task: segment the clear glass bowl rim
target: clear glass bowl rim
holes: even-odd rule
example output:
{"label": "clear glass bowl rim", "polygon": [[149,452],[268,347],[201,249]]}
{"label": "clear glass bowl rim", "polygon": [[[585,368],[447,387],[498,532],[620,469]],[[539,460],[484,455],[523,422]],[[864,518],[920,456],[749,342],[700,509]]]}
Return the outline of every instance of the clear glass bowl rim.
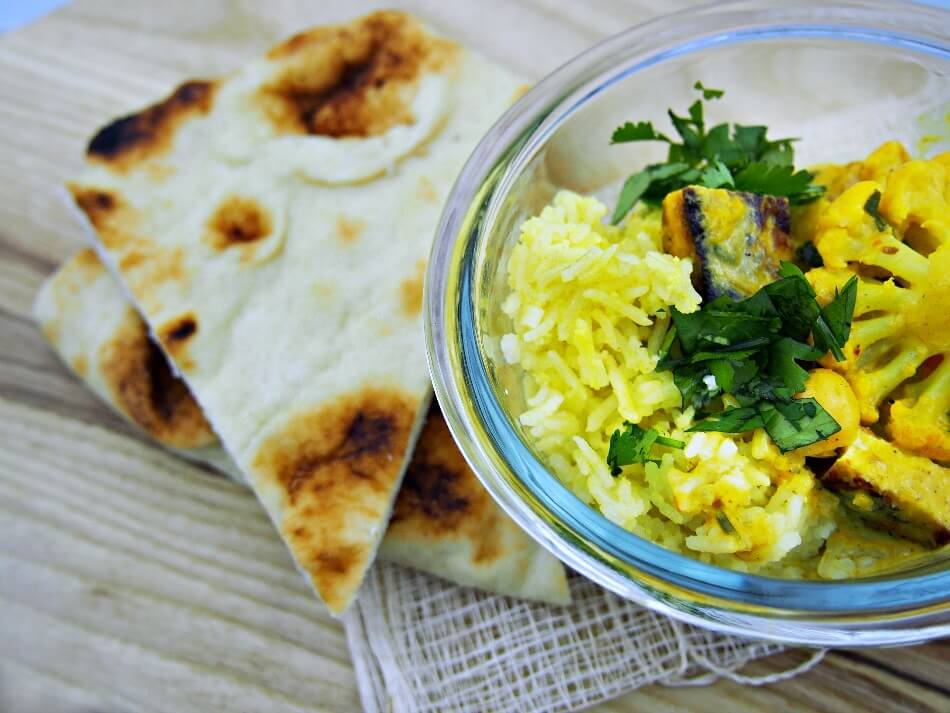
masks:
{"label": "clear glass bowl rim", "polygon": [[[950,12],[922,5],[878,1],[828,3],[808,1],[790,7],[772,2],[744,0],[706,5],[656,19],[613,36],[569,62],[540,82],[501,118],[480,143],[460,175],[447,201],[430,259],[425,292],[427,352],[435,391],[449,427],[467,460],[494,498],[528,533],[574,569],[620,595],[683,620],[732,633],[814,645],[873,645],[907,643],[950,635],[950,569],[927,575],[824,582],[774,579],[727,570],[674,553],[618,527],[581,502],[539,463],[511,426],[492,389],[476,327],[474,256],[485,228],[513,179],[568,115],[603,88],[647,66],[712,46],[773,38],[816,38],[873,43],[934,55],[950,64]],[[637,580],[622,574],[610,562],[611,557],[638,571]],[[675,27],[681,39],[663,46],[664,33]],[[512,462],[530,470],[530,478],[518,472]],[[512,485],[512,477],[523,485],[520,495]]]}

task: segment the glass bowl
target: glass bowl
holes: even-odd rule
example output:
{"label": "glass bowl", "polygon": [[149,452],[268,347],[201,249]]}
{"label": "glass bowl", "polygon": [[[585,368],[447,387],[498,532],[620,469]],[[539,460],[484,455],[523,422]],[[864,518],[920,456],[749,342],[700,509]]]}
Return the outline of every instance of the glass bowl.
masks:
{"label": "glass bowl", "polygon": [[793,8],[751,0],[703,6],[652,21],[608,39],[549,75],[507,112],[478,146],[458,179],[445,209],[430,261],[426,286],[426,337],[435,392],[459,446],[489,492],[530,535],[576,571],[627,599],[682,620],[730,633],[814,646],[904,645],[950,634],[950,557],[939,553],[911,570],[871,578],[836,581],[783,580],[727,570],[674,553],[622,529],[574,496],[542,463],[514,417],[522,403],[520,375],[499,356],[499,337],[508,330],[500,305],[506,294],[505,265],[522,221],[541,209],[560,187],[582,192],[599,191],[660,156],[642,145],[609,147],[610,131],[628,119],[663,121],[667,107],[682,109],[695,99],[694,81],[727,90],[725,100],[706,105],[712,119],[767,124],[771,136],[797,135],[796,165],[861,158],[885,139],[897,138],[916,150],[923,135],[946,129],[950,99],[950,12],[933,7],[887,2],[796,3]]}

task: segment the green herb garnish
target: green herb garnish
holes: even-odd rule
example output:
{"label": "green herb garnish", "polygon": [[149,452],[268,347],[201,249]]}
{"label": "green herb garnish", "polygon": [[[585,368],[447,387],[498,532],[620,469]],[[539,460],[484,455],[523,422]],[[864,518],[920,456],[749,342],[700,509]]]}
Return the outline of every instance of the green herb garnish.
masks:
{"label": "green herb garnish", "polygon": [[875,190],[868,198],[863,207],[865,212],[872,217],[878,230],[882,232],[885,231],[888,225],[879,212],[879,205],[881,198],[881,191]]}
{"label": "green herb garnish", "polygon": [[650,451],[654,445],[659,445],[681,449],[686,445],[682,441],[668,437],[662,436],[653,428],[643,429],[637,425],[629,422],[624,422],[624,430],[616,429],[611,436],[607,458],[607,463],[611,470],[612,475],[616,476],[620,474],[623,466],[634,464],[643,464],[647,462],[659,463],[659,461],[650,457]]}
{"label": "green herb garnish", "polygon": [[856,301],[858,281],[856,276],[852,276],[840,292],[836,289],[835,296],[832,301],[822,309],[813,331],[814,343],[819,350],[831,352],[837,361],[844,361],[844,355],[842,349],[849,338]]}
{"label": "green herb garnish", "polygon": [[704,87],[701,81],[696,81],[693,88],[702,92],[703,98],[707,100],[721,98],[724,94],[724,90],[713,89]]}
{"label": "green herb garnish", "polygon": [[[783,453],[822,440],[841,429],[839,425],[814,398],[794,399],[794,395],[804,390],[808,373],[799,362],[814,362],[830,351],[839,361],[844,359],[843,348],[849,337],[858,284],[854,276],[824,309],[801,271],[790,263],[782,263],[779,280],[768,284],[747,300],[735,301],[725,295],[686,315],[671,307],[672,327],[661,349],[657,371],[670,370],[685,406],[691,406],[706,417],[688,430],[742,433],[757,428],[764,428]],[[723,409],[721,396],[729,393],[739,405]]]}
{"label": "green herb garnish", "polygon": [[788,197],[791,204],[800,204],[816,199],[824,192],[824,187],[813,183],[814,174],[804,170],[794,171],[792,139],[768,140],[766,127],[719,124],[706,131],[703,100],[720,99],[724,90],[707,88],[697,81],[694,86],[703,96],[690,105],[685,116],[680,116],[669,110],[668,115],[679,137],[679,142],[660,132],[649,121],[627,122],[612,133],[611,144],[645,141],[661,141],[669,145],[666,163],[650,165],[626,179],[611,220],[616,225],[640,200],[659,202],[669,193],[690,185],[700,185],[712,188],[722,187],[754,193]]}
{"label": "green herb garnish", "polygon": [[813,398],[807,398],[772,402],[761,400],[750,406],[729,408],[692,426],[689,431],[740,433],[763,427],[783,453],[826,439],[840,430],[840,426],[830,414]]}
{"label": "green herb garnish", "polygon": [[725,534],[731,534],[735,533],[735,529],[728,517],[722,510],[717,510],[716,515],[717,521],[721,528]]}

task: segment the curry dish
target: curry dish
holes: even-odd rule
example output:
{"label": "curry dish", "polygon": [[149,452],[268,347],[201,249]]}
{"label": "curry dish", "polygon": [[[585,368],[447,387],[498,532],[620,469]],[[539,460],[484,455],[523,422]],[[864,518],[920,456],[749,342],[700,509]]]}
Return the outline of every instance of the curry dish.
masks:
{"label": "curry dish", "polygon": [[[503,358],[523,373],[524,407],[517,416],[527,437],[552,470],[578,497],[624,528],[676,551],[728,568],[776,576],[832,579],[872,575],[910,565],[950,540],[950,153],[914,161],[899,142],[886,142],[863,160],[795,172],[790,140],[769,141],[765,128],[721,125],[707,129],[699,99],[684,117],[669,113],[683,142],[673,141],[646,121],[619,127],[612,141],[665,141],[670,147],[668,162],[647,167],[625,182],[612,217],[600,199],[562,190],[540,213],[525,222],[507,265],[509,293],[503,307],[512,327],[499,341]],[[696,83],[706,101],[722,96]]]}

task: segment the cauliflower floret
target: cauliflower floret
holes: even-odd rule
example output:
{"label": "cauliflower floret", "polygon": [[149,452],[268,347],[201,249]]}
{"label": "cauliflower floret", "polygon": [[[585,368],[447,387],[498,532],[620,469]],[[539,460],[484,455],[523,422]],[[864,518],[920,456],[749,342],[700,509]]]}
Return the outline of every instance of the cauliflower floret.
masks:
{"label": "cauliflower floret", "polygon": [[892,171],[911,159],[905,148],[898,141],[888,141],[881,145],[864,160],[843,164],[828,164],[813,168],[815,175],[814,182],[825,187],[825,193],[817,200],[793,208],[792,235],[794,248],[801,245],[815,234],[819,219],[830,203],[836,199],[845,191],[860,181],[872,181],[884,183]]}
{"label": "cauliflower floret", "polygon": [[946,166],[941,160],[910,161],[893,170],[887,180],[887,189],[881,198],[880,213],[904,238],[908,243],[925,254],[950,241],[950,166]]}
{"label": "cauliflower floret", "polygon": [[859,180],[871,180],[882,182],[888,179],[890,173],[910,160],[910,156],[899,141],[888,141],[877,148],[861,163],[858,172]]}
{"label": "cauliflower floret", "polygon": [[915,337],[928,344],[935,352],[944,353],[950,352],[950,299],[950,241],[929,255],[928,260],[928,270],[921,292],[921,297],[914,310],[907,315],[908,329]]}
{"label": "cauliflower floret", "polygon": [[873,178],[853,184],[827,206],[818,219],[814,240],[826,267],[809,271],[808,278],[822,303],[828,303],[853,273],[860,277],[852,330],[842,363],[827,355],[822,364],[841,373],[849,382],[859,402],[861,422],[866,425],[879,423],[885,403],[891,404],[885,431],[896,444],[938,460],[950,459],[950,435],[947,413],[950,409],[950,207],[950,156],[944,155],[928,161],[899,161],[907,156],[899,145],[884,145],[857,170],[861,177]]}
{"label": "cauliflower floret", "polygon": [[883,229],[879,229],[874,217],[866,207],[876,191],[882,195],[882,203],[888,191],[875,181],[863,181],[852,186],[831,203],[819,219],[815,243],[827,267],[834,269],[846,269],[860,266],[871,270],[864,270],[875,276],[888,273],[912,283],[922,284],[927,271],[927,259],[897,237],[892,227],[886,224]]}
{"label": "cauliflower floret", "polygon": [[892,405],[887,430],[888,434],[896,443],[936,460],[950,460],[950,391],[950,360],[944,358],[931,374],[906,389],[906,396],[898,400]]}
{"label": "cauliflower floret", "polygon": [[[879,420],[879,408],[883,400],[902,383],[914,375],[919,367],[932,353],[926,344],[909,331],[907,315],[915,310],[920,300],[919,292],[902,287],[892,278],[882,282],[869,278],[859,278],[856,307],[850,337],[844,349],[845,361],[837,362],[830,354],[821,360],[822,365],[842,373],[847,379],[859,401],[862,424],[873,424]],[[850,271],[819,268],[808,272],[807,277],[815,289],[820,303],[825,304],[834,297],[835,289],[841,289],[851,275]]]}
{"label": "cauliflower floret", "polygon": [[950,460],[950,362],[950,318],[950,242],[947,242],[930,255],[927,281],[920,300],[907,317],[908,331],[934,351],[926,363],[922,379],[905,387],[903,396],[892,405],[888,430],[889,435],[903,446],[938,460]]}

